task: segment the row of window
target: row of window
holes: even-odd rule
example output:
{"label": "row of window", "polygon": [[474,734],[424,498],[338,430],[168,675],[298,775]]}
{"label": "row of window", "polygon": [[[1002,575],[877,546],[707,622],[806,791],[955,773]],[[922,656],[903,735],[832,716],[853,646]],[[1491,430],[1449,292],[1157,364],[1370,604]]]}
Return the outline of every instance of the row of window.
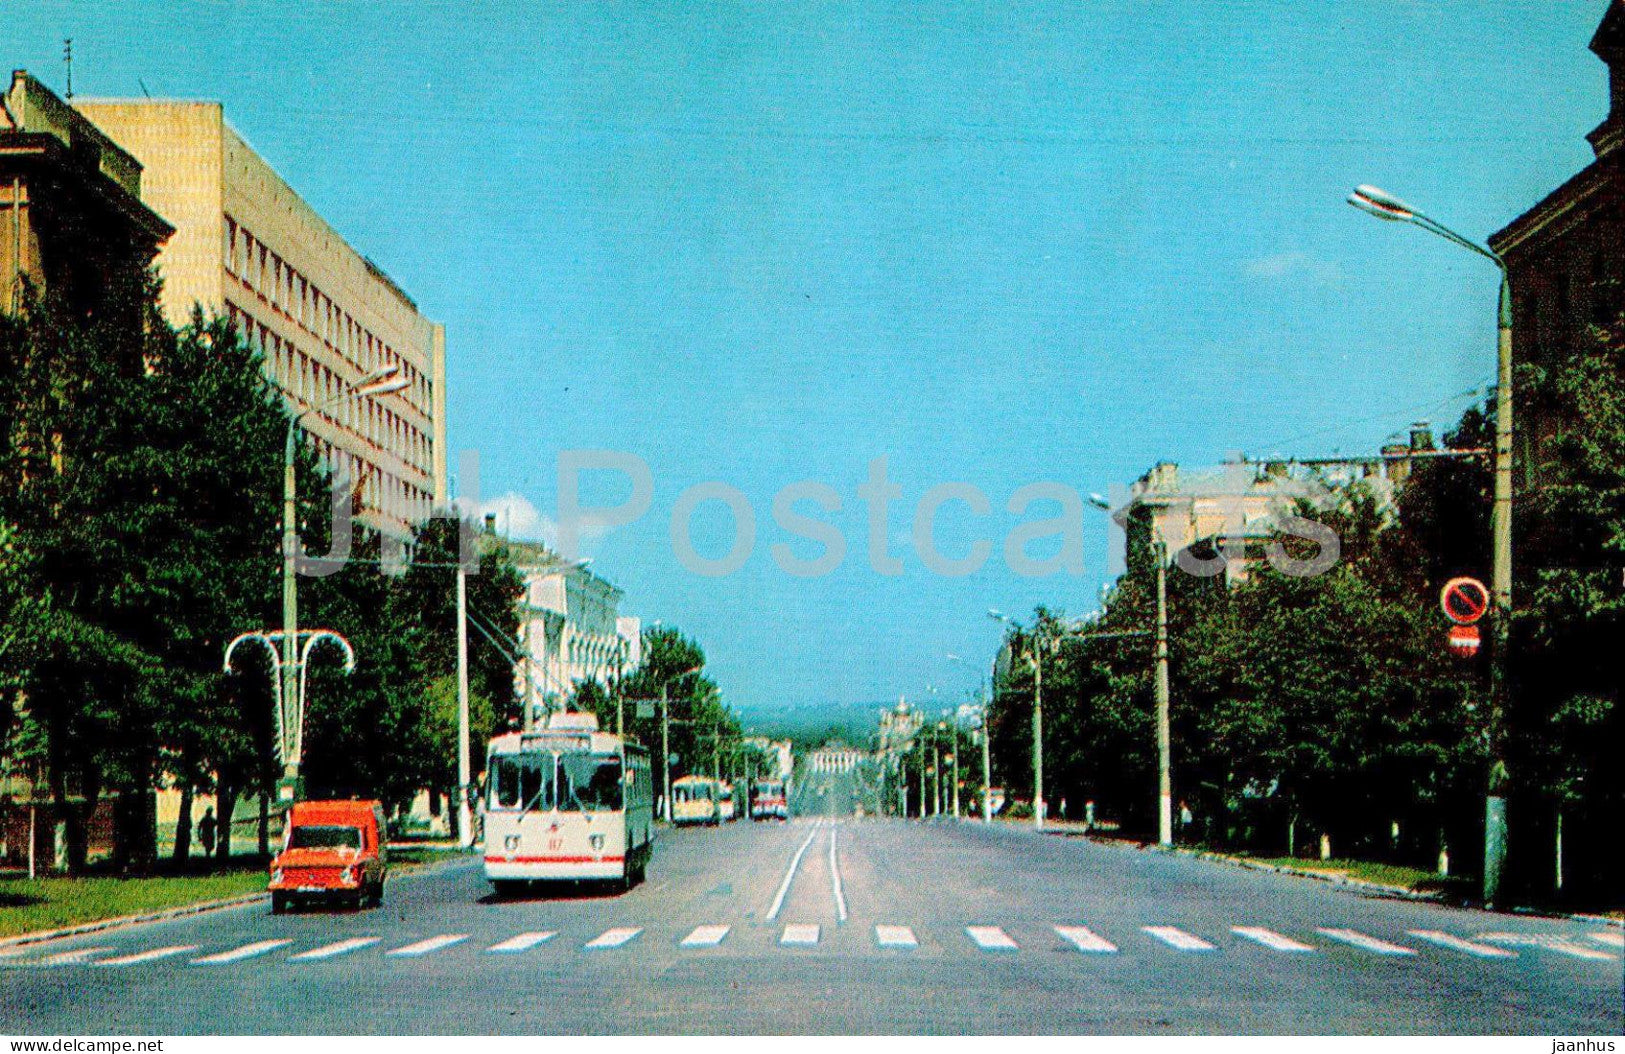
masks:
{"label": "row of window", "polygon": [[428,519],[432,510],[432,495],[392,474],[388,473],[318,436],[313,435],[308,438],[318,456],[332,471],[335,477],[347,478],[359,496],[362,508],[375,512],[387,519],[410,524],[421,523]]}
{"label": "row of window", "polygon": [[432,472],[432,437],[377,399],[357,397],[352,386],[330,369],[228,301],[226,306],[230,319],[264,358],[266,369],[279,386],[307,406],[325,407],[321,415],[380,448],[391,451],[425,472]]}
{"label": "row of window", "polygon": [[406,375],[412,384],[401,394],[425,415],[432,414],[432,380],[398,355],[392,347],[358,323],[296,269],[227,214],[225,222],[223,251],[226,269],[277,312],[327,344],[366,373],[394,365]]}

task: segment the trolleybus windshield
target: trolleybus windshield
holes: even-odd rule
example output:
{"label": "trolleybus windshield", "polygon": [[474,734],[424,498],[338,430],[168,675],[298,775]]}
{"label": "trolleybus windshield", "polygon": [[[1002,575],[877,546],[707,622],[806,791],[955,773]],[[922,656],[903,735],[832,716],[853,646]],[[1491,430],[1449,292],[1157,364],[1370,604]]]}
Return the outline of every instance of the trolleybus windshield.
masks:
{"label": "trolleybus windshield", "polygon": [[622,767],[618,756],[578,754],[565,754],[559,758],[560,776],[559,807],[561,811],[614,811],[623,808]]}
{"label": "trolleybus windshield", "polygon": [[551,810],[554,806],[555,756],[549,753],[539,754],[496,755],[491,758],[491,775],[494,805],[499,808],[534,810]]}

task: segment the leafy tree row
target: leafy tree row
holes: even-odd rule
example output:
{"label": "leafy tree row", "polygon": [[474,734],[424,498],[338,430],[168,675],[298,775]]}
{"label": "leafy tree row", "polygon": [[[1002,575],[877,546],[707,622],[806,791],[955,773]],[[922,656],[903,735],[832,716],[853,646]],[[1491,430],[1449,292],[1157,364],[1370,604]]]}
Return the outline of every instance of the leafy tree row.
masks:
{"label": "leafy tree row", "polygon": [[[1324,834],[1337,855],[1359,855],[1432,868],[1446,849],[1458,873],[1480,866],[1487,755],[1488,650],[1470,662],[1448,656],[1436,597],[1443,582],[1463,573],[1489,580],[1490,472],[1486,457],[1418,461],[1390,511],[1359,485],[1342,491],[1339,508],[1304,512],[1334,528],[1341,540],[1340,563],[1320,577],[1292,578],[1256,561],[1242,584],[1169,572],[1174,796],[1192,809],[1186,839],[1271,853],[1313,851]],[[1620,641],[1625,595],[1625,334],[1600,330],[1566,358],[1518,374],[1521,443],[1515,518],[1514,617],[1509,658],[1515,707],[1508,717],[1510,767],[1513,775],[1511,877],[1526,895],[1554,896],[1560,823],[1567,896],[1587,900],[1610,894],[1612,826],[1625,804],[1621,770],[1611,756],[1621,741],[1620,674],[1610,643]],[[1133,833],[1155,833],[1156,774],[1151,641],[1146,637],[1063,638],[1044,665],[1046,794],[1051,808],[1081,817],[1085,800]],[[1000,683],[991,719],[995,780],[1031,797],[1032,670],[1015,662]],[[1146,631],[1154,621],[1154,564],[1131,530],[1129,565],[1091,629],[1098,632]],[[1492,446],[1493,405],[1469,411],[1445,443],[1461,450]],[[1040,609],[1026,635],[1062,636],[1057,614]]]}
{"label": "leafy tree row", "polygon": [[[279,624],[281,456],[287,416],[280,396],[264,377],[259,356],[225,322],[197,316],[177,331],[157,311],[155,282],[143,286],[113,291],[116,308],[93,318],[77,317],[49,298],[33,297],[21,313],[0,318],[0,715],[0,761],[41,781],[65,834],[70,870],[85,868],[89,819],[101,800],[114,800],[114,864],[125,870],[146,869],[156,860],[153,788],[170,783],[183,792],[174,852],[187,855],[193,792],[216,793],[224,817],[243,794],[264,795],[276,775],[268,668],[248,659],[230,676],[221,670],[224,646],[236,633]],[[372,794],[397,803],[422,786],[448,791],[455,782],[454,611],[451,568],[456,558],[457,524],[437,519],[419,528],[405,574],[380,574],[378,535],[358,528],[352,562],[333,576],[301,579],[301,622],[340,631],[356,646],[358,670],[348,679],[318,665],[311,675],[305,772],[311,794]],[[517,631],[518,576],[500,545],[487,545],[469,582],[471,598],[510,635]],[[477,646],[472,653],[477,738],[514,716],[512,670],[501,656]],[[328,531],[328,481],[308,445],[298,449],[302,537],[318,552]],[[229,852],[230,826],[223,824],[221,852]]]}

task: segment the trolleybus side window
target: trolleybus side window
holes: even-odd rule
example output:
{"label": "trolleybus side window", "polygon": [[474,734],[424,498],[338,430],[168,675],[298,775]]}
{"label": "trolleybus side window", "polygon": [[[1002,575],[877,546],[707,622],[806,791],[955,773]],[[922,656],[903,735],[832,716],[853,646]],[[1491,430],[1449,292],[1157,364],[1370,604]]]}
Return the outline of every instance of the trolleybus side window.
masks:
{"label": "trolleybus side window", "polygon": [[566,754],[560,757],[561,776],[560,809],[566,811],[612,811],[622,809],[622,768],[618,757],[582,754]]}

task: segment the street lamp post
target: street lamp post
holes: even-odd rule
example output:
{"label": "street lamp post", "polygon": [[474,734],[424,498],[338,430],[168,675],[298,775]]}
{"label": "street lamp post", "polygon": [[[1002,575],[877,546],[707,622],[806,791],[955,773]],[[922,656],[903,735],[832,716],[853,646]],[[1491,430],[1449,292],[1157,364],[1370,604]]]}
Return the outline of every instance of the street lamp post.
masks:
{"label": "street lamp post", "polygon": [[[308,414],[327,411],[353,394],[359,399],[398,391],[410,385],[410,380],[399,373],[399,366],[390,366],[363,376],[352,390],[322,404],[308,406],[289,416],[285,433],[283,487],[283,629],[281,643],[281,661],[284,668],[291,670],[298,665],[297,568],[300,548],[297,532],[297,486],[295,464],[298,425]],[[296,678],[282,678],[282,696],[278,702],[285,727],[296,727],[301,720]],[[297,790],[299,758],[284,758],[284,781]]]}
{"label": "street lamp post", "polygon": [[1502,255],[1475,243],[1377,187],[1362,185],[1349,194],[1348,203],[1383,220],[1409,223],[1490,260],[1499,270],[1496,424],[1492,518],[1491,690],[1488,723],[1490,765],[1486,791],[1483,899],[1493,906],[1499,895],[1505,863],[1507,831],[1506,803],[1510,780],[1505,748],[1505,720],[1511,704],[1508,670],[1508,644],[1512,606],[1512,465],[1513,403],[1511,290],[1507,265]]}
{"label": "street lamp post", "polygon": [[670,766],[669,738],[670,734],[669,699],[669,685],[672,680],[677,680],[698,672],[703,666],[696,665],[672,677],[663,678],[661,684],[661,709],[662,811],[665,822],[671,823]]}
{"label": "street lamp post", "polygon": [[[1041,646],[1024,645],[1023,650],[1034,672],[1034,706],[1032,724],[1032,750],[1034,791],[1033,814],[1035,830],[1043,831],[1045,818],[1043,772],[1043,705],[1042,701],[1043,679]],[[990,617],[1013,626],[1017,625],[1010,618],[996,611],[989,611]]]}

